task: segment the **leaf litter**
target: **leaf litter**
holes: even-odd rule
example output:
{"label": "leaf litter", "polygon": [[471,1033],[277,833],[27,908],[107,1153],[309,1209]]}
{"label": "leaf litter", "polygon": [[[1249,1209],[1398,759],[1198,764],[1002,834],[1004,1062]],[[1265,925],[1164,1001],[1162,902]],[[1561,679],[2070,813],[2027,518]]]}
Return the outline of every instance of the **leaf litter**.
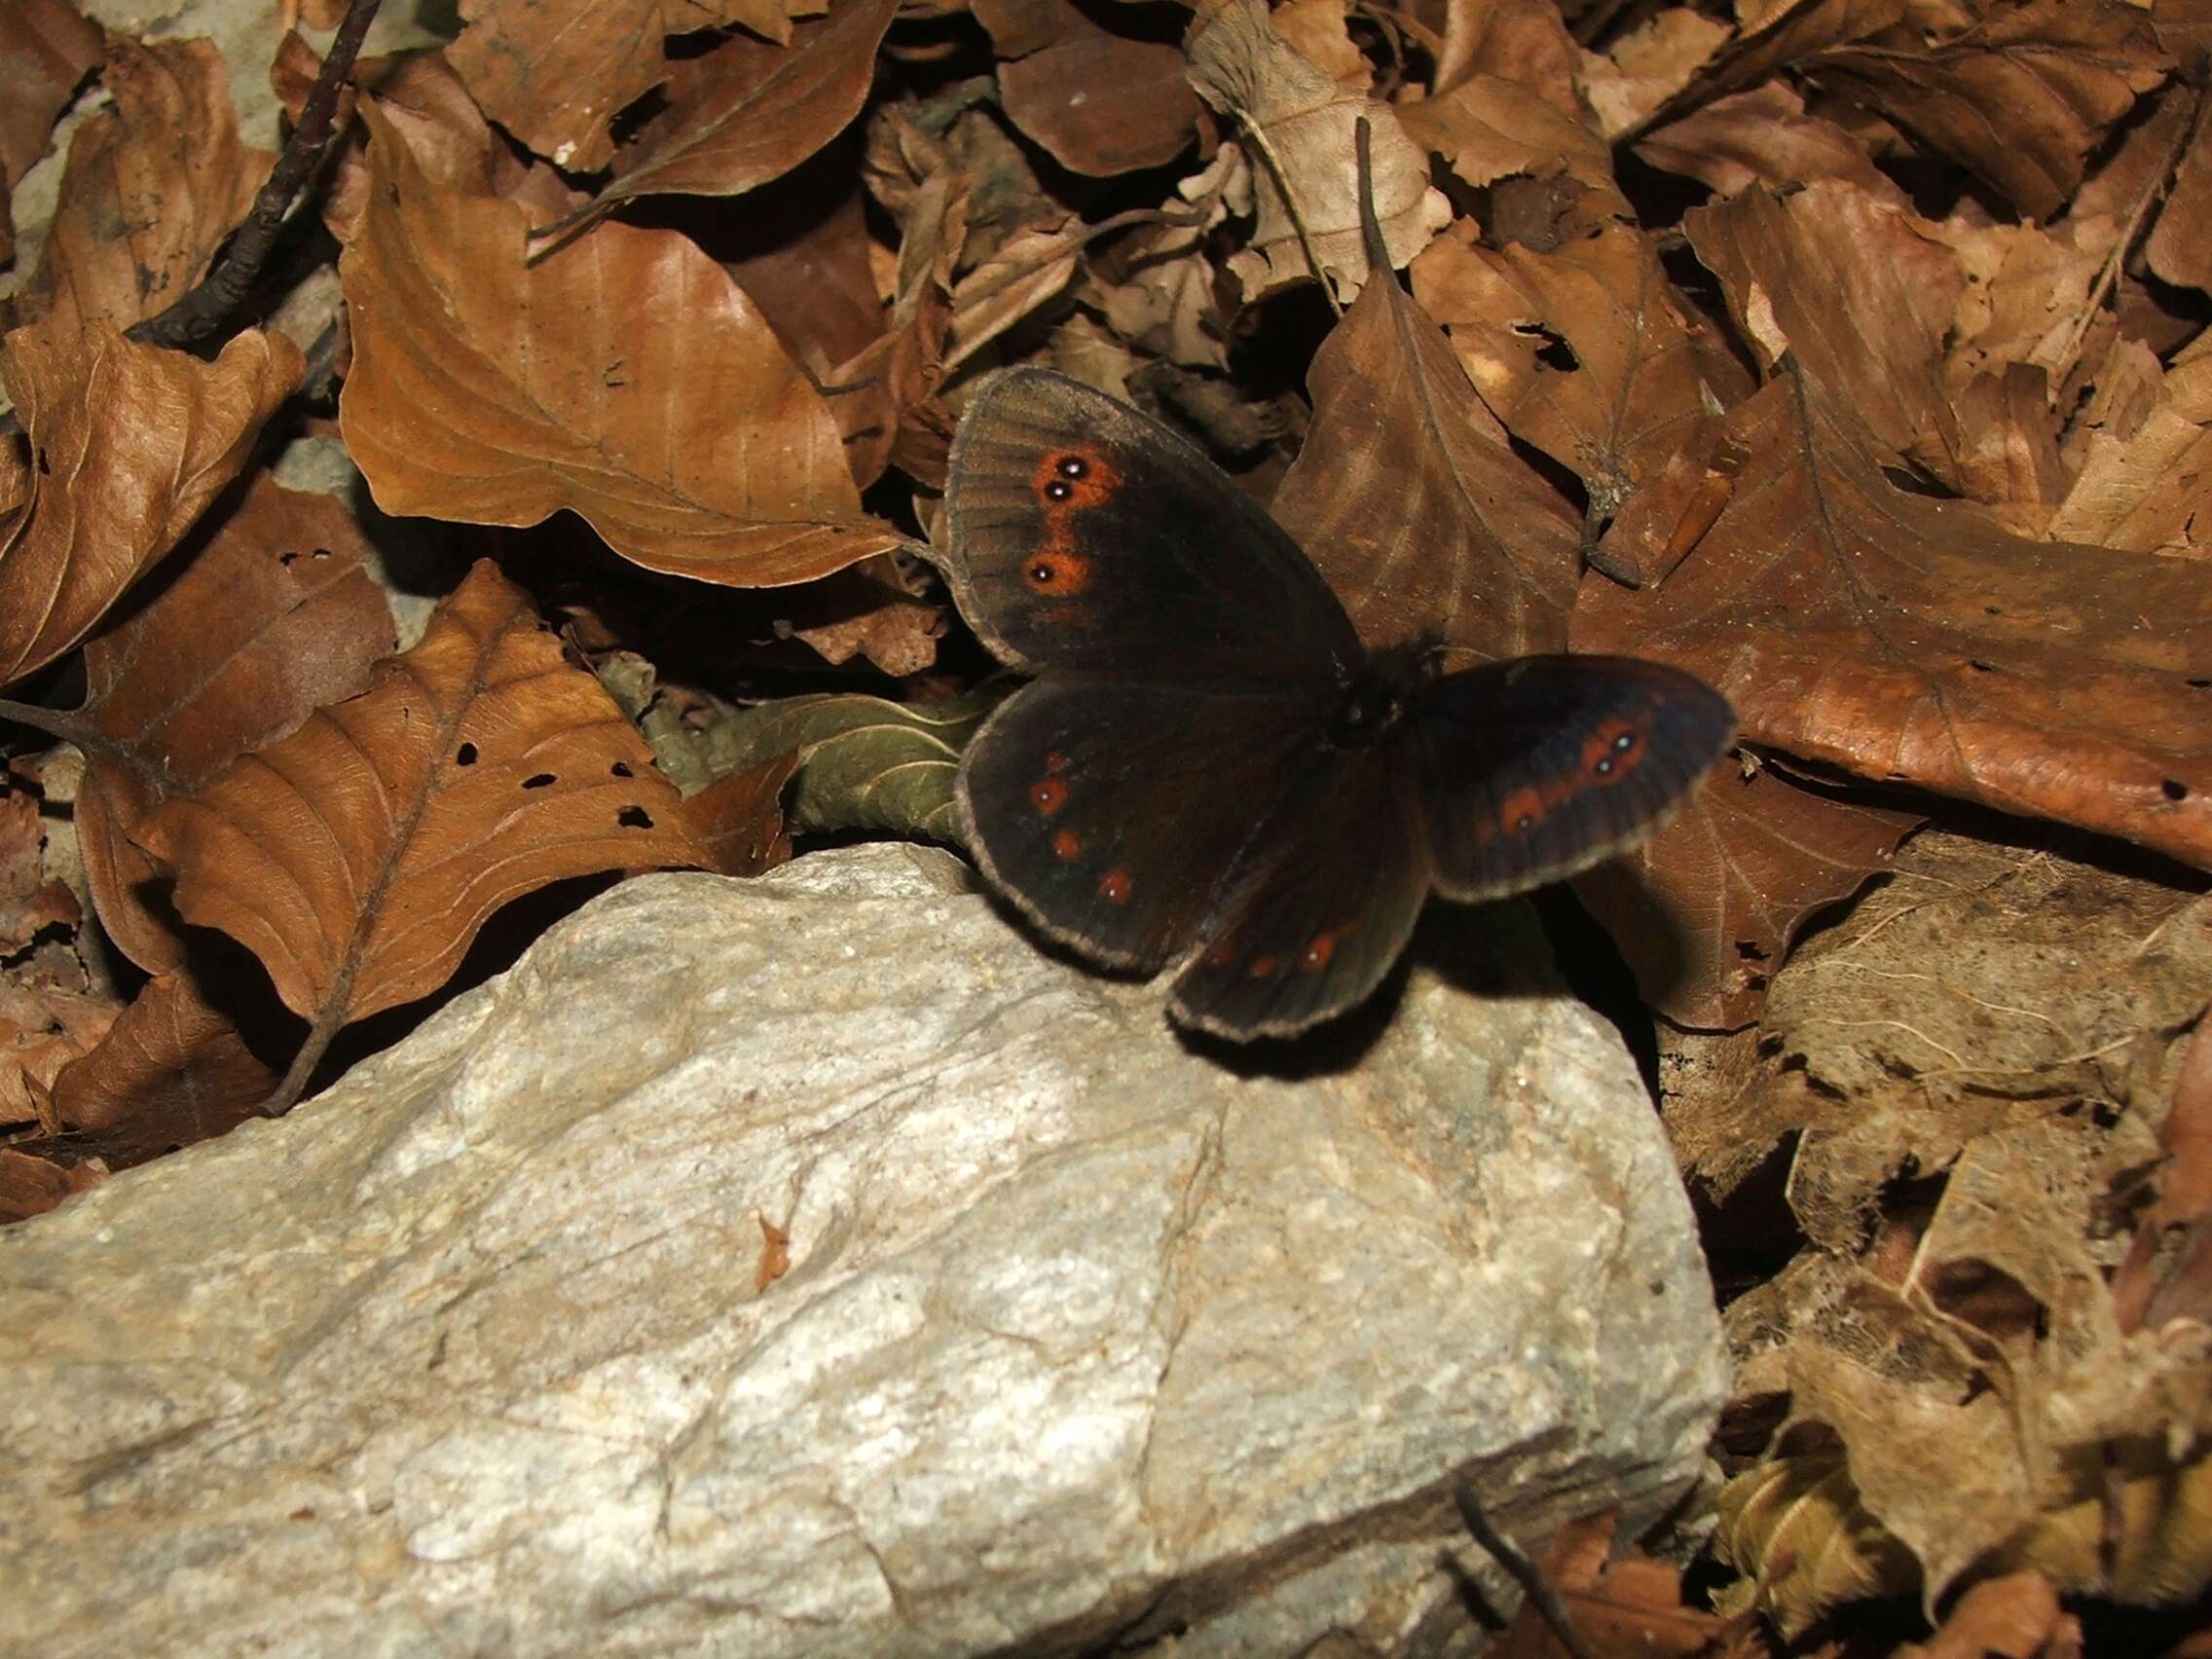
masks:
{"label": "leaf litter", "polygon": [[[19,1218],[328,1082],[332,1039],[380,1009],[431,1006],[496,911],[546,882],[673,866],[755,875],[819,836],[959,837],[950,790],[962,745],[1001,694],[923,561],[966,388],[1001,363],[1055,365],[1179,420],[1306,541],[1371,640],[1433,639],[1469,659],[1558,647],[1671,660],[1726,690],[1745,722],[1738,754],[1649,844],[1574,883],[1621,969],[1613,1015],[1649,1035],[1665,1120],[1701,1213],[1738,1367],[1715,1527],[1687,1573],[1592,1517],[1530,1547],[1591,1652],[2078,1655],[2124,1616],[2182,1652],[2212,1573],[2212,182],[2203,8],[2182,0],[1759,6],[1148,4],[734,0],[708,9],[464,0],[452,29],[357,63],[327,133],[305,112],[320,59],[296,32],[240,64],[208,44],[103,29],[62,0],[18,0],[0,33],[0,667],[10,750],[0,822],[0,1216]],[[203,350],[147,343],[148,322],[210,279],[287,137],[265,105],[240,122],[233,76],[268,74],[322,169],[273,265]],[[279,484],[286,449],[339,439],[356,473],[329,493]],[[1370,123],[1386,275],[1362,240],[1351,132]],[[1556,1640],[1526,1612],[1500,1641],[1534,1654]],[[763,1283],[789,1241],[763,1217]],[[393,627],[437,599],[420,641]]]}

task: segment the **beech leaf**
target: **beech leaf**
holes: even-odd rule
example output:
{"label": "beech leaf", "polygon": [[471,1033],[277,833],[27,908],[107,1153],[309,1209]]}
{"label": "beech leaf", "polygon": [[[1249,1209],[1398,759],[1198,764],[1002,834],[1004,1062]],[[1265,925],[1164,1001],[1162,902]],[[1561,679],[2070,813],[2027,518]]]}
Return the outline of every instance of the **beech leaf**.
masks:
{"label": "beech leaf", "polygon": [[208,39],[184,39],[144,44],[120,34],[110,40],[102,83],[115,104],[83,124],[70,143],[53,223],[18,320],[46,319],[60,338],[96,323],[120,330],[166,309],[203,276],[218,248],[245,216],[276,157],[241,143],[223,55]]}
{"label": "beech leaf", "polygon": [[54,1089],[55,1113],[82,1143],[98,1153],[112,1168],[125,1167],[187,1144],[220,1135],[249,1118],[278,1080],[247,1048],[229,1019],[203,1000],[190,976],[170,973],[151,979],[92,1051],[60,1073]]}
{"label": "beech leaf", "polygon": [[119,597],[176,543],[249,458],[263,424],[303,373],[302,354],[285,337],[250,330],[232,339],[213,362],[128,340],[105,324],[63,336],[39,323],[11,332],[0,346],[0,372],[22,419],[31,463],[30,500],[12,522],[0,523],[0,683],[11,682],[55,660],[82,641]]}
{"label": "beech leaf", "polygon": [[737,196],[783,175],[822,149],[858,116],[872,82],[877,49],[897,8],[897,0],[838,0],[825,18],[796,26],[787,47],[735,36],[702,57],[670,65],[667,110],[640,131],[635,145],[620,158],[618,174],[588,211],[594,217],[621,202],[651,194],[677,192],[707,196]]}
{"label": "beech leaf", "polygon": [[1697,672],[1732,700],[1747,739],[1880,781],[1900,782],[2135,840],[2198,866],[2212,865],[2212,755],[2205,748],[2205,680],[2212,677],[2212,588],[2196,564],[2025,539],[2005,533],[1976,505],[1902,493],[1883,475],[1865,437],[1806,376],[1790,371],[1726,416],[1722,435],[1744,459],[1711,530],[1664,582],[1633,594],[1606,583],[1585,582],[1570,635],[1576,649],[1639,651]]}
{"label": "beech leaf", "polygon": [[281,738],[316,709],[361,690],[373,663],[392,650],[393,629],[386,599],[366,570],[369,546],[346,507],[332,496],[284,490],[263,474],[256,479],[174,577],[143,606],[86,645],[87,696],[79,715],[94,734],[79,739],[89,766],[76,802],[76,826],[94,906],[111,940],[152,974],[178,971],[186,959],[166,903],[148,903],[159,869],[127,836],[163,800],[203,788],[241,755]]}
{"label": "beech leaf", "polygon": [[385,511],[478,523],[532,526],[565,506],[582,515],[616,551],[648,569],[733,585],[774,585],[811,579],[902,543],[899,533],[863,513],[834,419],[752,302],[710,258],[681,235],[605,222],[534,267],[526,261],[526,210],[518,203],[433,181],[373,100],[364,103],[374,183],[359,232],[339,264],[352,323],[354,359],[340,405],[347,444]]}
{"label": "beech leaf", "polygon": [[54,124],[72,99],[81,81],[101,60],[103,37],[99,26],[80,16],[67,0],[15,0],[8,38],[0,41],[0,264],[13,259],[15,248],[9,199],[24,175],[48,152]]}
{"label": "beech leaf", "polygon": [[1263,0],[1227,0],[1199,13],[1185,41],[1190,77],[1202,99],[1242,123],[1254,170],[1257,215],[1250,245],[1228,261],[1248,300],[1306,278],[1332,279],[1337,292],[1348,298],[1368,280],[1369,260],[1363,243],[1353,144],[1354,126],[1364,115],[1373,126],[1374,207],[1394,266],[1408,262],[1452,216],[1443,195],[1429,187],[1425,157],[1407,134],[1391,107],[1341,87],[1276,32]]}
{"label": "beech leaf", "polygon": [[449,977],[487,917],[508,902],[556,880],[610,870],[706,864],[683,820],[674,787],[653,768],[646,745],[591,675],[571,665],[523,594],[484,562],[435,612],[420,645],[378,665],[366,693],[317,712],[286,739],[240,758],[203,791],[167,801],[139,825],[131,837],[177,871],[176,905],[188,921],[224,930],[256,953],[287,1007],[315,1022],[317,1034],[427,994]]}
{"label": "beech leaf", "polygon": [[1390,272],[1369,283],[1317,351],[1308,378],[1315,408],[1311,435],[1283,481],[1272,510],[1320,567],[1370,645],[1396,645],[1424,633],[1486,659],[1561,649],[1579,567],[1577,527],[1561,496],[1513,451],[1480,400],[1446,337]]}

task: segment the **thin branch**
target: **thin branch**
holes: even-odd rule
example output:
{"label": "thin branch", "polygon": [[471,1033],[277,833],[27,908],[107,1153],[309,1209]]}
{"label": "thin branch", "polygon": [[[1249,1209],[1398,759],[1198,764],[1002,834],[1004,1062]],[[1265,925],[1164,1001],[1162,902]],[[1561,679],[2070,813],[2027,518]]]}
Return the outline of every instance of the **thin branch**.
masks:
{"label": "thin branch", "polygon": [[297,194],[319,167],[333,137],[340,94],[382,0],[351,0],[302,111],[302,115],[272,172],[216,268],[200,283],[156,316],[141,321],[128,331],[129,339],[170,348],[182,348],[208,338],[237,311],[262,270]]}
{"label": "thin branch", "polygon": [[1560,1598],[1526,1556],[1493,1528],[1484,1513],[1469,1482],[1454,1483],[1454,1497],[1469,1535],[1517,1582],[1570,1659],[1595,1659],[1591,1648],[1587,1645]]}

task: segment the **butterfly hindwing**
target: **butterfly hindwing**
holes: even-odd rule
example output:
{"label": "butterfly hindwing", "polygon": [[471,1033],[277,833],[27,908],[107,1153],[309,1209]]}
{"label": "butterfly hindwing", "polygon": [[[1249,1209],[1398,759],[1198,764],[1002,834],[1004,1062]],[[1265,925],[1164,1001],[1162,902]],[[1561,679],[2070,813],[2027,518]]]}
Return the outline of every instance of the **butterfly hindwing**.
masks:
{"label": "butterfly hindwing", "polygon": [[1204,944],[1175,980],[1169,1007],[1178,1023],[1235,1040],[1291,1035],[1364,1001],[1388,973],[1409,939],[1432,884],[1417,778],[1408,751],[1380,743],[1353,751],[1320,748],[1307,754],[1299,778],[1265,821],[1224,884],[1222,898],[1206,924]]}
{"label": "butterfly hindwing", "polygon": [[1295,542],[1195,447],[1124,403],[1068,378],[1039,369],[1014,369],[992,376],[973,393],[951,450],[946,506],[952,551],[944,566],[961,611],[1003,661],[1034,667],[1267,682],[1346,674],[1360,655],[1357,640],[1340,603]]}
{"label": "butterfly hindwing", "polygon": [[1693,677],[1664,666],[1630,658],[1554,655],[1511,659],[1443,678],[1414,694],[1401,738],[1417,756],[1438,887],[1447,895],[1467,900],[1521,891],[1571,874],[1626,848],[1658,827],[1725,750],[1734,732],[1734,714],[1723,697]]}
{"label": "butterfly hindwing", "polygon": [[1185,687],[1073,676],[1046,676],[1004,703],[968,744],[956,789],[970,848],[991,882],[1052,938],[1109,965],[1154,972],[1193,944],[1217,885],[1319,726],[1319,705],[1277,697],[1195,694]]}

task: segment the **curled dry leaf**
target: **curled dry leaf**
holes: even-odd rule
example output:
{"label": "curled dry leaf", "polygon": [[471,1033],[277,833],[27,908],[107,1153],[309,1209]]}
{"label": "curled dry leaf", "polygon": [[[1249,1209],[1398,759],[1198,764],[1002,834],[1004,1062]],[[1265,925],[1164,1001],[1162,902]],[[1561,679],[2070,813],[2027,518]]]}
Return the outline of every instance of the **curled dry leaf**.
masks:
{"label": "curled dry leaf", "polygon": [[172,579],[86,646],[87,697],[79,715],[95,735],[81,740],[89,766],[76,802],[76,826],[94,906],[110,939],[139,966],[157,975],[182,969],[186,955],[166,902],[154,893],[159,870],[129,838],[129,832],[165,799],[204,787],[242,754],[276,742],[318,708],[361,690],[372,664],[393,648],[392,621],[384,597],[365,566],[369,546],[350,512],[335,497],[288,491],[259,474]]}
{"label": "curled dry leaf", "polygon": [[13,776],[0,775],[0,956],[12,956],[28,946],[40,932],[51,927],[71,928],[82,918],[78,903],[66,883],[54,878],[47,867],[46,839],[39,793]]}
{"label": "curled dry leaf", "polygon": [[1561,648],[1579,564],[1575,522],[1556,491],[1511,450],[1476,394],[1444,334],[1389,273],[1367,286],[1316,353],[1309,378],[1314,404],[1312,434],[1287,475],[1273,504],[1274,514],[1312,556],[1370,645],[1397,645],[1423,633],[1486,659]]}
{"label": "curled dry leaf", "polygon": [[793,844],[784,824],[781,796],[800,758],[795,752],[772,758],[716,782],[682,800],[682,808],[694,836],[708,856],[707,867],[727,876],[756,876],[790,860]]}
{"label": "curled dry leaf", "polygon": [[1634,146],[1638,157],[1655,166],[1700,180],[1719,198],[1730,198],[1756,187],[1785,192],[1826,181],[1847,184],[1899,210],[1909,205],[1906,196],[1840,126],[1807,112],[1799,93],[1781,82],[1770,82],[1749,92],[1718,100],[1659,129]]}
{"label": "curled dry leaf", "polygon": [[166,309],[203,276],[219,246],[243,219],[276,158],[241,143],[223,56],[210,40],[185,39],[145,45],[121,34],[110,42],[102,83],[116,100],[113,109],[88,119],[71,142],[53,224],[19,315],[24,321],[45,318],[56,339],[98,325],[120,330]]}
{"label": "curled dry leaf", "polygon": [[1374,205],[1393,266],[1406,264],[1451,217],[1443,195],[1429,187],[1425,160],[1389,107],[1344,89],[1281,38],[1272,26],[1263,0],[1226,0],[1198,15],[1185,41],[1191,80],[1205,102],[1236,119],[1251,156],[1258,211],[1250,244],[1228,261],[1248,301],[1296,281],[1322,277],[1347,298],[1367,281],[1369,266],[1361,236],[1353,143],[1354,126],[1363,115],[1373,124]]}
{"label": "curled dry leaf", "polygon": [[2155,1197],[2137,1220],[2135,1235],[2112,1281],[2116,1313],[2122,1330],[2156,1329],[2178,1317],[2212,1326],[2212,1020],[2200,1014],[2187,1046],[2158,1138],[2162,1161],[2155,1175]]}
{"label": "curled dry leaf", "polygon": [[783,175],[828,145],[860,112],[872,81],[876,51],[897,8],[897,0],[837,0],[824,19],[797,25],[785,46],[735,36],[704,55],[668,66],[667,110],[645,126],[618,161],[617,176],[591,205],[594,216],[626,200],[663,192],[734,197]]}
{"label": "curled dry leaf", "polygon": [[62,1071],[54,1088],[54,1109],[75,1145],[95,1151],[111,1168],[127,1167],[181,1146],[223,1134],[251,1116],[277,1079],[246,1047],[229,1018],[204,1003],[189,975],[169,974],[152,978],[109,1028],[97,1047]]}
{"label": "curled dry leaf", "polygon": [[[1694,552],[1662,583],[1636,593],[1586,584],[1570,635],[1580,650],[1623,649],[1663,658],[1701,674],[1732,699],[1748,739],[1884,781],[1899,781],[2134,840],[2193,863],[2212,866],[2212,758],[2203,746],[2204,679],[2212,676],[2212,587],[2191,564],[2022,539],[2002,532],[1978,507],[1901,493],[1885,478],[1864,436],[1821,388],[1792,371],[1724,417],[1721,435],[1745,457],[1726,503]],[[2160,619],[2155,638],[2140,626],[2145,615]]]}
{"label": "curled dry leaf", "polygon": [[1754,190],[1686,215],[1684,226],[1701,262],[1719,276],[1732,315],[1768,369],[1791,353],[1804,374],[1847,405],[1880,442],[1959,489],[1957,416],[1940,373],[1940,356],[1968,281],[1961,258],[1918,216],[1852,184],[1822,183],[1782,195]]}
{"label": "curled dry leaf", "polygon": [[347,443],[386,511],[481,523],[534,525],[563,507],[577,511],[620,553],[648,569],[734,585],[774,585],[813,578],[901,543],[899,533],[863,513],[835,421],[749,298],[686,238],[606,222],[535,267],[526,262],[523,207],[434,182],[371,102],[373,190],[360,234],[340,262],[351,319],[354,360],[340,405]]}
{"label": "curled dry leaf", "polygon": [[2032,219],[2047,219],[2059,210],[2082,180],[2087,157],[2139,95],[2157,86],[2173,67],[2143,8],[2120,0],[2029,0],[2024,4],[1950,13],[1930,28],[1915,16],[1893,28],[1822,54],[1817,68],[1822,84],[1890,117],[1918,139],[1979,174]]}
{"label": "curled dry leaf", "polygon": [[1639,847],[1573,879],[1575,892],[1623,951],[1643,1002],[1678,1026],[1710,1030],[1740,1028],[1758,1017],[1773,974],[1797,928],[1819,908],[1849,896],[1888,865],[1897,846],[1920,820],[1916,815],[1845,802],[1796,787],[1763,767],[1749,774],[1725,766],[1708,779],[1672,823]]}
{"label": "curled dry leaf", "polygon": [[2051,537],[2088,541],[2130,551],[2187,555],[2200,559],[2212,555],[2212,517],[2203,510],[2208,490],[2212,492],[2212,352],[2204,352],[2162,371],[2154,359],[2146,367],[2153,402],[2123,425],[2090,431],[2081,471],[2048,521],[2046,533]]}
{"label": "curled dry leaf", "polygon": [[690,745],[703,749],[714,771],[749,770],[782,756],[797,756],[786,822],[799,831],[875,830],[958,844],[960,832],[952,790],[962,749],[1004,691],[1000,686],[939,704],[907,705],[861,695],[833,694],[789,698],[743,712],[699,734],[652,731],[655,744]]}
{"label": "curled dry leaf", "polygon": [[1414,263],[1415,292],[1445,327],[1459,361],[1491,410],[1513,435],[1542,450],[1583,479],[1594,531],[1608,523],[1629,495],[1687,445],[1713,409],[1741,400],[1751,389],[1738,364],[1681,316],[1650,238],[1628,225],[1602,221],[1549,251],[1519,245],[1488,249],[1442,238]]}
{"label": "curled dry leaf", "polygon": [[654,770],[645,742],[588,672],[570,666],[523,594],[483,562],[435,613],[420,645],[379,665],[365,694],[319,711],[283,741],[241,758],[203,791],[166,802],[138,826],[132,838],[177,871],[176,905],[188,921],[227,931],[260,957],[282,1000],[325,1036],[347,1022],[428,994],[451,975],[485,920],[503,903],[556,880],[604,871],[707,863],[682,819],[674,787]]}
{"label": "curled dry leaf", "polygon": [[1198,107],[1177,43],[1184,19],[1178,7],[1124,3],[1087,10],[1068,0],[977,0],[972,11],[990,34],[1001,60],[997,76],[1007,118],[1070,170],[1090,176],[1106,176],[1168,163],[1192,142]]}
{"label": "curled dry leaf", "polygon": [[303,372],[301,352],[284,337],[250,330],[232,339],[212,363],[131,341],[102,324],[65,337],[41,324],[15,330],[0,347],[0,372],[22,419],[33,472],[29,503],[0,530],[0,683],[16,681],[56,659],[83,640],[113,604],[177,542],[248,459],[261,427]]}
{"label": "curled dry leaf", "polygon": [[1756,1604],[1769,1613],[1787,1638],[1794,1636],[1823,1612],[1842,1603],[1909,1594],[1920,1578],[1911,1554],[1864,1511],[1840,1455],[1777,1458],[1757,1464],[1729,1483],[1720,1495],[1714,1553],[1746,1577],[1714,1598],[1724,1613]]}
{"label": "curled dry leaf", "polygon": [[1401,109],[1399,118],[1416,144],[1443,156],[1459,178],[1478,189],[1516,175],[1541,180],[1565,175],[1599,199],[1598,216],[1634,217],[1614,182],[1610,153],[1604,140],[1578,120],[1570,107],[1563,110],[1529,87],[1494,75],[1477,75],[1445,94]]}
{"label": "curled dry leaf", "polygon": [[670,35],[739,23],[778,39],[788,37],[790,12],[796,8],[771,0],[462,0],[459,10],[466,27],[445,55],[484,111],[534,150],[567,170],[590,172],[606,167],[615,152],[608,129],[611,118],[671,73],[661,43]]}
{"label": "curled dry leaf", "polygon": [[12,259],[15,252],[10,198],[22,177],[47,152],[54,124],[74,96],[78,86],[101,59],[103,36],[99,26],[82,17],[66,0],[15,0],[6,38],[0,40],[0,264]]}

